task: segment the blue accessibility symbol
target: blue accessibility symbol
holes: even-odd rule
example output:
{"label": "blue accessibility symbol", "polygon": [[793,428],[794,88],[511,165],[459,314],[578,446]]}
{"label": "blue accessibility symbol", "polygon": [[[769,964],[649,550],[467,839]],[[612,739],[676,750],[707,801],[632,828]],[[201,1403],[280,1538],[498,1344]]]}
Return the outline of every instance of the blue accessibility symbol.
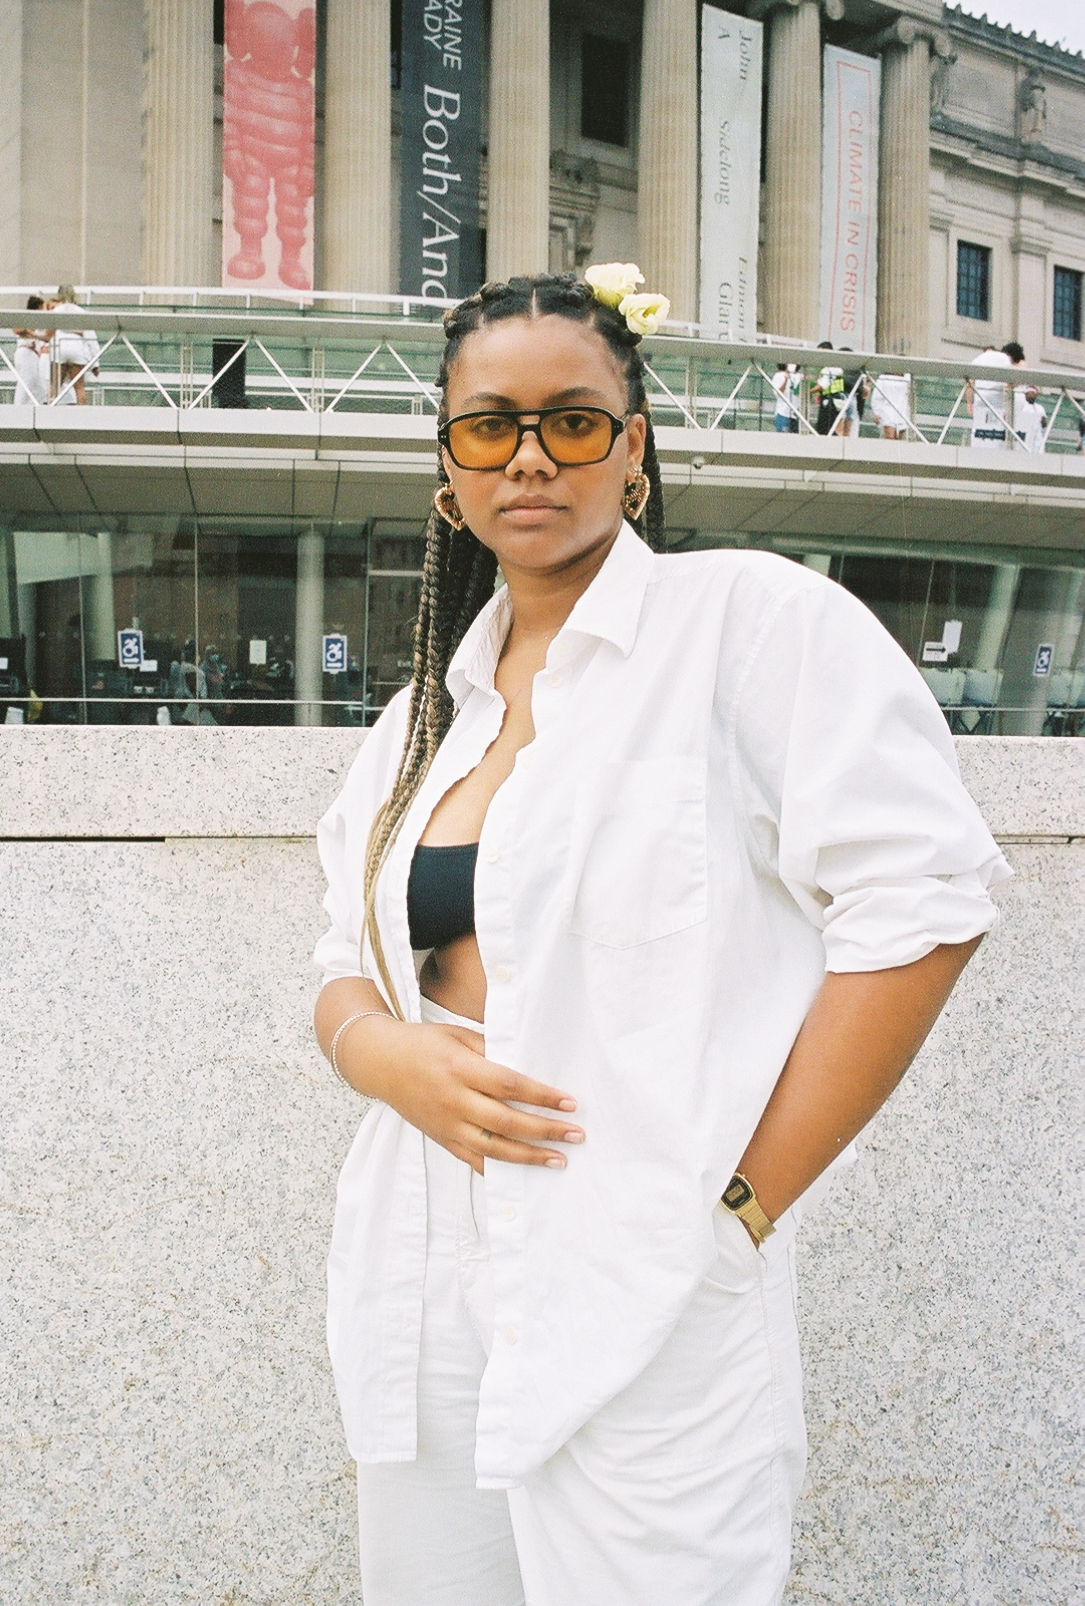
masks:
{"label": "blue accessibility symbol", "polygon": [[138,670],[143,663],[143,631],[138,629],[122,629],[117,631],[117,657],[119,666],[123,669]]}
{"label": "blue accessibility symbol", "polygon": [[334,675],[345,672],[348,666],[347,651],[347,635],[339,633],[323,635],[323,673]]}

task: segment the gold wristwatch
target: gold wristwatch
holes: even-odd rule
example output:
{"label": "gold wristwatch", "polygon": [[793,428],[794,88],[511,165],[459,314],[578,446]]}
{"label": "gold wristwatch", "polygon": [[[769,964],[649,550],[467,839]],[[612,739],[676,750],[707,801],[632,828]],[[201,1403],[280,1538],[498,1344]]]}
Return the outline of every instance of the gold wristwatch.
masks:
{"label": "gold wristwatch", "polygon": [[735,1173],[722,1196],[722,1204],[743,1222],[760,1244],[775,1231],[774,1225],[761,1207],[751,1184],[743,1175]]}

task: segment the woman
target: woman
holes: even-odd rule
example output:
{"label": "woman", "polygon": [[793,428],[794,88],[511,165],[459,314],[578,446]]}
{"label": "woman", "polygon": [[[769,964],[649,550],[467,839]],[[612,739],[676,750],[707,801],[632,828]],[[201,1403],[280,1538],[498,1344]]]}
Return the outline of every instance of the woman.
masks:
{"label": "woman", "polygon": [[[27,328],[13,330],[16,337],[15,364],[17,379],[14,396],[14,405],[43,405],[48,401],[50,368],[48,352],[52,331]],[[27,311],[39,311],[45,307],[43,297],[32,293],[27,300]]]}
{"label": "woman", "polygon": [[[99,373],[98,363],[100,348],[95,331],[88,329],[60,328],[55,332],[53,360],[58,369],[58,400],[70,402],[73,392],[76,405],[86,405],[85,375],[88,370]],[[56,299],[49,303],[49,310],[67,314],[83,311],[76,302],[74,286],[61,284],[58,288]]]}
{"label": "woman", "polygon": [[761,1606],[778,1602],[787,1576],[790,1515],[803,1471],[804,1438],[790,1243],[811,1189],[897,1083],[994,913],[985,886],[1009,873],[957,776],[946,724],[914,668],[860,603],[805,567],[749,550],[662,556],[662,493],[638,339],[666,311],[662,298],[636,297],[637,269],[615,264],[582,283],[550,275],[488,286],[447,315],[436,506],[428,528],[413,682],[383,713],[319,830],[331,926],[316,948],[326,979],[315,1013],[318,1039],[344,1081],[373,1100],[342,1173],[329,1268],[329,1341],[350,1448],[356,1460],[365,1606]]}
{"label": "woman", "polygon": [[801,392],[802,376],[796,364],[779,361],[771,382],[775,394],[774,425],[777,433],[799,433],[799,422],[798,399]]}

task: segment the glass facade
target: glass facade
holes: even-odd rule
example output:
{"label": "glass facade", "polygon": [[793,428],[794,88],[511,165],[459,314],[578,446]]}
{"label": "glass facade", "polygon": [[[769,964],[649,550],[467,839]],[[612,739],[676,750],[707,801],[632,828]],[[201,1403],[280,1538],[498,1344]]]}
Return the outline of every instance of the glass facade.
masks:
{"label": "glass facade", "polygon": [[0,531],[8,578],[0,620],[0,700],[24,719],[44,723],[231,724],[368,724],[410,675],[413,620],[418,601],[423,543],[420,529],[383,520],[351,525],[281,520],[154,518],[115,518],[107,530],[73,519],[67,529],[24,527]]}
{"label": "glass facade", "polygon": [[[378,519],[355,524],[228,517],[201,519],[132,517],[0,528],[6,583],[0,590],[0,714],[13,722],[214,725],[367,725],[409,679],[423,552],[419,524]],[[921,671],[956,733],[1085,735],[1085,555],[1042,553],[1029,549],[860,548],[852,539],[728,536],[727,544],[767,546],[842,583],[870,607]],[[721,538],[673,532],[678,548],[719,545]]]}
{"label": "glass facade", "polygon": [[957,253],[957,316],[984,321],[990,321],[991,249],[985,246],[959,241]]}

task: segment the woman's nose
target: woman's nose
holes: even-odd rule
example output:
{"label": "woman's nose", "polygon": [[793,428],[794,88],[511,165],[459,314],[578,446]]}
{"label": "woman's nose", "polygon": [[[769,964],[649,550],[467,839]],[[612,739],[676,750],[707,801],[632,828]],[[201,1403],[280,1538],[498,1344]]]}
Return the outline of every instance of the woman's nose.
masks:
{"label": "woman's nose", "polygon": [[526,430],[523,434],[518,450],[504,471],[508,477],[515,478],[521,474],[530,475],[541,474],[547,478],[553,478],[558,468],[543,450],[539,438],[534,431]]}

